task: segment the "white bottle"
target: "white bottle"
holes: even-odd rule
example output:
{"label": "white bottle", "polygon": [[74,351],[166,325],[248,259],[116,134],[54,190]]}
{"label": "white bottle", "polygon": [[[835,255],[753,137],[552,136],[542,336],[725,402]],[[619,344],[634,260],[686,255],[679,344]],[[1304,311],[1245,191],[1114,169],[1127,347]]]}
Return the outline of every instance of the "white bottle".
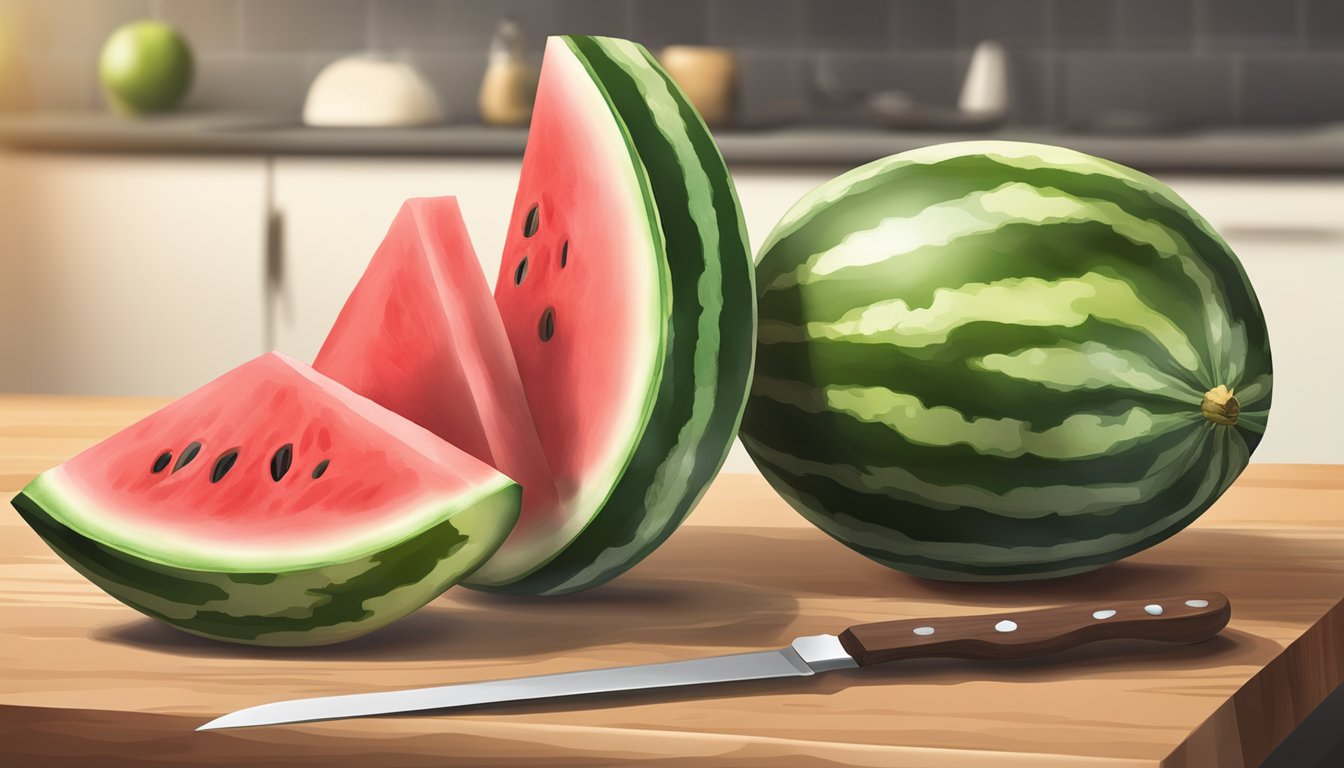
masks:
{"label": "white bottle", "polygon": [[964,114],[980,117],[1001,116],[1007,112],[1009,91],[1005,48],[995,41],[981,41],[974,50],[959,97],[958,108]]}

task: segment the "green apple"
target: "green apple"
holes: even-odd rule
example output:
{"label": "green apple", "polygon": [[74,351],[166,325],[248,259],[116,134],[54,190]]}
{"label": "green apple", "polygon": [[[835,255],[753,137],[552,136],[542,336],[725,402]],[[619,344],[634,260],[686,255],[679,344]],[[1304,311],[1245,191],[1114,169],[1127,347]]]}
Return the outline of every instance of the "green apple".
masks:
{"label": "green apple", "polygon": [[131,115],[166,111],[177,107],[185,97],[192,83],[194,70],[192,53],[185,39],[170,25],[157,21],[147,20],[123,25],[109,37],[102,50],[99,65],[100,80],[111,104],[120,111]]}

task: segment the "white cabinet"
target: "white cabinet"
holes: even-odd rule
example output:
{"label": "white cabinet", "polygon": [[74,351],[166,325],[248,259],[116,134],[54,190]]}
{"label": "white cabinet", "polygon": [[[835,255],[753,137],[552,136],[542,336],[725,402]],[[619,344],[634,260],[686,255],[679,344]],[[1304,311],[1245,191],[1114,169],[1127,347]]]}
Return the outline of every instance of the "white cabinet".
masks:
{"label": "white cabinet", "polygon": [[311,362],[340,310],[387,231],[402,202],[411,197],[456,195],[489,284],[494,284],[521,167],[519,160],[280,158],[274,162],[274,202],[278,239],[278,272],[273,299],[274,345],[283,352]]}
{"label": "white cabinet", "polygon": [[782,168],[745,167],[730,169],[737,189],[747,227],[750,246],[754,254],[759,255],[759,249],[775,225],[792,206],[804,195],[817,186],[847,170],[842,168],[801,170]]}
{"label": "white cabinet", "polygon": [[1344,379],[1344,347],[1337,336],[1344,325],[1344,178],[1269,179],[1261,178],[1172,177],[1165,180],[1219,231],[1242,261],[1264,311],[1269,330],[1274,369],[1274,388],[1269,428],[1253,459],[1260,462],[1344,463],[1344,416],[1336,405],[1340,384]]}
{"label": "white cabinet", "polygon": [[0,391],[96,394],[181,395],[234,365],[264,351],[264,226],[266,207],[265,161],[260,159],[0,152]]}

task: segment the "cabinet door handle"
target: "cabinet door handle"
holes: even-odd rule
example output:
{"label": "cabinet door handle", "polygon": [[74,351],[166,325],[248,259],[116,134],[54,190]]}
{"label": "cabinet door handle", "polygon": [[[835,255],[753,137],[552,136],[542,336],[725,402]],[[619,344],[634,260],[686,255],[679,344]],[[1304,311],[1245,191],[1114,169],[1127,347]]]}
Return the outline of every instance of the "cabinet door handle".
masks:
{"label": "cabinet door handle", "polygon": [[284,220],[283,213],[277,209],[273,209],[268,213],[266,226],[265,263],[265,273],[268,286],[273,292],[279,290],[284,280],[284,252],[283,240]]}
{"label": "cabinet door handle", "polygon": [[265,227],[263,293],[263,350],[275,349],[280,321],[282,313],[287,313],[288,309],[285,298],[284,217],[280,209],[272,207],[266,215]]}

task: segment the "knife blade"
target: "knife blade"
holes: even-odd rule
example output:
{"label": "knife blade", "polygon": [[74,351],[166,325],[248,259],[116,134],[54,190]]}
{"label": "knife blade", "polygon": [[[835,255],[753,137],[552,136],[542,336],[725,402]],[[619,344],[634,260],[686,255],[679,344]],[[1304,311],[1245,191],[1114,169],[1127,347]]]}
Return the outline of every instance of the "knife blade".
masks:
{"label": "knife blade", "polygon": [[1224,595],[1214,592],[1156,599],[1119,601],[983,615],[893,621],[856,625],[837,635],[802,636],[780,649],[687,660],[412,689],[333,696],[273,702],[232,712],[202,725],[197,731],[286,724],[402,713],[438,711],[480,705],[773,678],[806,677],[833,670],[858,668],[898,660],[938,656],[973,659],[1010,659],[1042,656],[1098,640],[1127,639],[1188,643],[1204,641],[1217,634],[1230,619],[1231,605]]}

